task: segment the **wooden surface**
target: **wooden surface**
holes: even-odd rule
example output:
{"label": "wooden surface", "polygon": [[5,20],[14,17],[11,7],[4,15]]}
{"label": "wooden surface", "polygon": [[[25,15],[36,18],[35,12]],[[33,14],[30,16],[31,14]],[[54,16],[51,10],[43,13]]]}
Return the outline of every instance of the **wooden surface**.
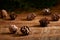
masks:
{"label": "wooden surface", "polygon": [[[39,26],[39,21],[42,17],[45,17],[38,14],[40,13],[40,11],[35,12],[37,14],[37,17],[34,20],[31,21],[28,21],[25,19],[27,14],[28,15],[27,12],[23,12],[21,14],[18,14],[18,15],[17,17],[16,20],[12,20],[12,21],[11,20],[3,20],[3,19],[0,19],[0,40],[60,40],[60,18],[59,21],[51,21],[50,24],[47,27],[41,27]],[[10,34],[9,29],[8,29],[9,24],[15,24],[18,28],[21,28],[21,26],[26,25],[29,26],[30,29],[31,31],[30,34],[28,36],[23,36],[20,34],[18,36],[17,34]],[[60,13],[60,6],[57,6],[52,8],[52,12],[58,11]],[[49,16],[47,16],[49,18]],[[57,8],[56,7],[57,7]],[[21,33],[21,32],[20,33]]]}

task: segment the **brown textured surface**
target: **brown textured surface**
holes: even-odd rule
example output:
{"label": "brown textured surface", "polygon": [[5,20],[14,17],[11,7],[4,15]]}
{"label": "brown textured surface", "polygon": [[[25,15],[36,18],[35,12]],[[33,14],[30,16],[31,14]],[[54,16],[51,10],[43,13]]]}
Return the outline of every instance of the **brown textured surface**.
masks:
{"label": "brown textured surface", "polygon": [[[25,20],[27,13],[25,12],[20,13],[22,14],[18,14],[18,18],[17,16],[16,20],[12,21],[8,20],[4,20],[0,19],[0,40],[60,40],[60,19],[59,21],[51,22],[50,23],[48,26],[49,27],[40,27],[39,24],[39,20],[44,16],[39,15],[40,11],[34,13],[37,13],[37,16],[34,20],[30,21]],[[30,27],[31,33],[27,36],[23,36],[15,34],[10,34],[8,28],[8,24],[14,24],[18,26],[16,27],[20,27],[19,28],[24,25],[28,25]],[[60,13],[60,6],[55,6],[57,7],[53,7],[52,10],[53,14],[56,10],[57,11]],[[47,18],[49,18],[48,15]],[[24,15],[24,13],[25,13],[25,14]]]}

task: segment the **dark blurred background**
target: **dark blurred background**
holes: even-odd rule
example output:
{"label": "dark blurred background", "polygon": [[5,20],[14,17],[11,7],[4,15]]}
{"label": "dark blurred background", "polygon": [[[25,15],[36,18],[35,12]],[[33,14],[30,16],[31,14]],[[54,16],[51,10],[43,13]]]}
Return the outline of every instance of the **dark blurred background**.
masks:
{"label": "dark blurred background", "polygon": [[0,9],[4,9],[9,10],[11,11],[16,9],[27,10],[35,8],[36,9],[46,8],[58,5],[59,4],[60,6],[60,0],[0,0]]}

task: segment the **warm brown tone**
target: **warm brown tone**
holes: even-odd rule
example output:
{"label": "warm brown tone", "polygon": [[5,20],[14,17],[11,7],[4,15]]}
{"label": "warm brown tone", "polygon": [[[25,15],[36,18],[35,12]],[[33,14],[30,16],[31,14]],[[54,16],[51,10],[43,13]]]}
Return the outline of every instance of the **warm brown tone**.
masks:
{"label": "warm brown tone", "polygon": [[[9,20],[6,20],[0,19],[0,40],[50,40],[48,39],[53,40],[58,40],[59,39],[60,40],[60,20],[58,21],[51,21],[49,25],[46,27],[40,27],[39,24],[39,20],[43,17],[45,17],[40,15],[39,16],[40,11],[38,11],[34,13],[37,13],[37,16],[34,20],[30,21],[25,20],[26,16],[27,14],[28,16],[27,12],[23,12],[20,14],[16,14],[18,15],[16,19],[17,20],[11,20],[13,21]],[[28,36],[24,36],[15,34],[10,34],[9,30],[8,29],[8,25],[10,24],[14,24],[18,27],[20,28],[21,26],[25,25],[29,26],[31,31],[29,35]],[[52,10],[53,14],[56,10],[59,14],[60,12],[60,6],[55,6],[57,7],[53,7]],[[51,18],[49,16],[46,18]]]}

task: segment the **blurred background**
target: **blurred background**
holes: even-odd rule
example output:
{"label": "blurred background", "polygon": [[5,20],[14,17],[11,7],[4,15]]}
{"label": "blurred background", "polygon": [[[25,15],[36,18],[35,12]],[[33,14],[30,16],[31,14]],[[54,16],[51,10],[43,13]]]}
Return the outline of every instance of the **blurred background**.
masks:
{"label": "blurred background", "polygon": [[35,9],[39,9],[46,8],[58,5],[60,5],[60,0],[0,0],[0,9],[5,9],[11,11],[18,9],[23,10],[28,10]]}

